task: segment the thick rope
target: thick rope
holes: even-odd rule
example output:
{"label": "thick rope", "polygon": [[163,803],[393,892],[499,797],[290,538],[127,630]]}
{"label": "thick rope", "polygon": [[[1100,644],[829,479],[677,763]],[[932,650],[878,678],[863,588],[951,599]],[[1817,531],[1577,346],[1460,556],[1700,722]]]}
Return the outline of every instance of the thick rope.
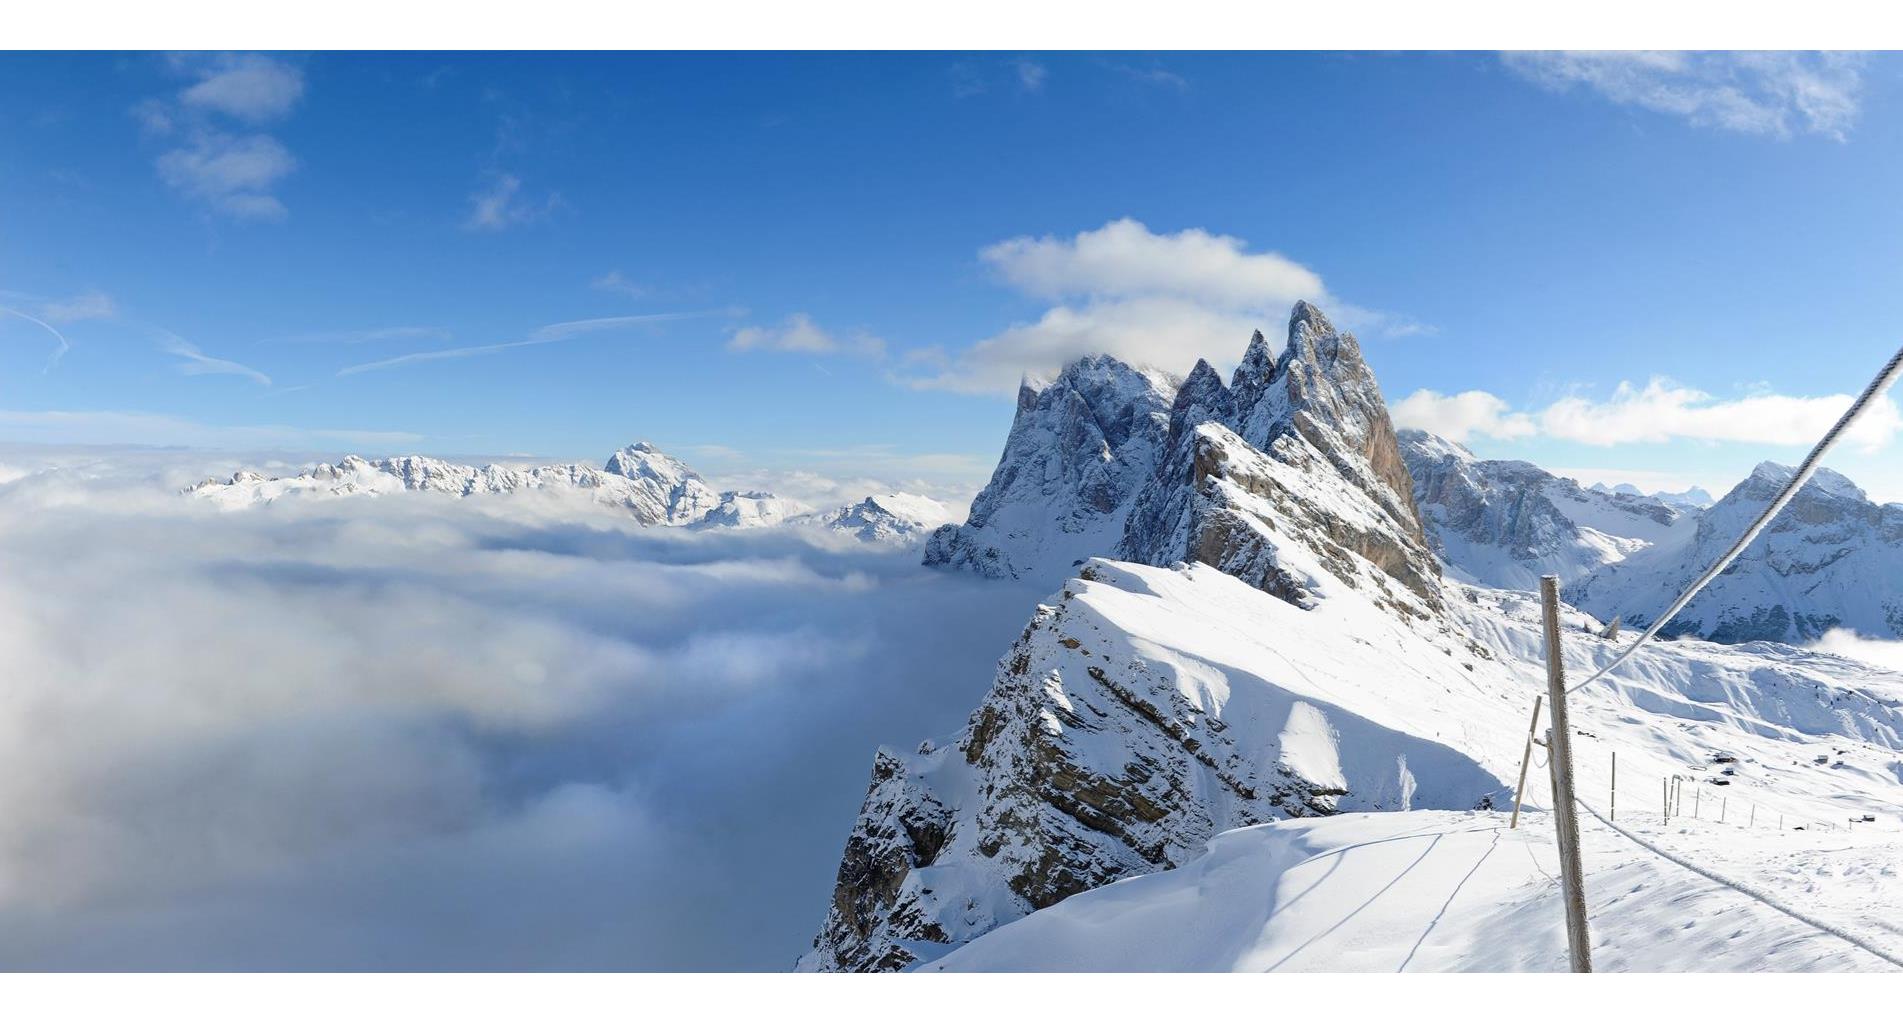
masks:
{"label": "thick rope", "polygon": [[1835,424],[1813,448],[1781,491],[1730,548],[1683,592],[1663,613],[1656,617],[1642,635],[1610,662],[1567,691],[1572,693],[1590,684],[1622,664],[1644,644],[1650,640],[1686,606],[1710,581],[1725,570],[1757,537],[1770,522],[1794,497],[1815,472],[1824,456],[1877,397],[1892,384],[1903,369],[1903,349],[1899,349]]}

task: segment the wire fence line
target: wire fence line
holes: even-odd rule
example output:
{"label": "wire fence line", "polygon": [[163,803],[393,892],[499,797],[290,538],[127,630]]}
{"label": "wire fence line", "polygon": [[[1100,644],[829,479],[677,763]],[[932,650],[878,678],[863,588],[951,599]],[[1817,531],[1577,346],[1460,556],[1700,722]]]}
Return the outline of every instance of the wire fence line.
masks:
{"label": "wire fence line", "polygon": [[1899,348],[1846,411],[1816,444],[1780,492],[1725,553],[1702,574],[1661,614],[1656,617],[1641,635],[1610,662],[1567,690],[1569,694],[1578,691],[1620,666],[1676,616],[1711,580],[1728,568],[1790,501],[1817,470],[1824,456],[1877,398],[1892,384],[1903,370],[1903,348]]}
{"label": "wire fence line", "polygon": [[1606,827],[1653,854],[1818,930],[1847,942],[1896,967],[1903,968],[1903,958],[1840,926],[1815,917],[1797,909],[1759,888],[1735,881],[1694,863],[1688,858],[1672,853],[1618,825],[1603,815],[1584,799],[1575,798],[1575,803]]}

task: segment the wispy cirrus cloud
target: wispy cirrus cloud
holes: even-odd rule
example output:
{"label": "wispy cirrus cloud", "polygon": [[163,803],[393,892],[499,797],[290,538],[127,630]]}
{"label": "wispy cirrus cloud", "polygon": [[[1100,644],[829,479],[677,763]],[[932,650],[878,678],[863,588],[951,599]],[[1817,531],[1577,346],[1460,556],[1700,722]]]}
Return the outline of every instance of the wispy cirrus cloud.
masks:
{"label": "wispy cirrus cloud", "polygon": [[173,190],[235,220],[282,220],[289,212],[275,192],[280,182],[297,168],[297,160],[279,139],[256,128],[289,115],[304,94],[303,72],[287,61],[258,54],[180,55],[171,60],[172,70],[195,80],[171,97],[151,97],[134,107],[133,113],[149,136],[176,140],[155,161],[160,180]]}
{"label": "wispy cirrus cloud", "polygon": [[447,328],[427,326],[392,326],[370,328],[307,332],[264,339],[266,344],[322,344],[353,345],[402,340],[446,340],[453,336]]}
{"label": "wispy cirrus cloud", "polygon": [[42,372],[50,372],[72,348],[64,333],[57,326],[92,320],[109,319],[117,316],[117,306],[109,295],[95,288],[61,299],[43,299],[16,293],[0,293],[0,300],[18,305],[0,305],[0,316],[11,317],[35,326],[54,339],[55,345]]}
{"label": "wispy cirrus cloud", "polygon": [[718,311],[697,311],[606,317],[556,323],[537,328],[524,338],[506,342],[413,352],[345,367],[336,372],[336,376],[343,377],[425,363],[453,360],[557,343],[588,333],[720,315]]}
{"label": "wispy cirrus cloud", "polygon": [[1506,68],[1556,93],[1583,88],[1614,102],[1679,117],[1695,125],[1786,140],[1798,134],[1813,134],[1842,141],[1860,116],[1863,84],[1861,55],[1848,53],[1619,51],[1615,52],[1514,52],[1501,56]]}
{"label": "wispy cirrus cloud", "polygon": [[91,320],[110,319],[117,315],[117,306],[111,296],[97,289],[90,289],[66,298],[48,300],[40,306],[40,316],[51,322],[65,324]]}
{"label": "wispy cirrus cloud", "polygon": [[268,387],[273,382],[269,376],[253,368],[231,360],[207,355],[186,340],[167,332],[160,340],[161,350],[180,359],[176,369],[187,375],[226,375],[242,377]]}

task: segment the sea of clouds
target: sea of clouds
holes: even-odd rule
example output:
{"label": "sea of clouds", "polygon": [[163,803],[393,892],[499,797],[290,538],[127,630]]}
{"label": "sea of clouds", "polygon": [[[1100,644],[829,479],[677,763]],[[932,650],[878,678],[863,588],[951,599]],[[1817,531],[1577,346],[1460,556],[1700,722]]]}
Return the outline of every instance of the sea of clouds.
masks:
{"label": "sea of clouds", "polygon": [[229,455],[11,449],[0,456],[0,969],[781,969],[791,966],[824,916],[842,843],[864,794],[873,748],[954,733],[989,684],[995,662],[1030,615],[1038,589],[922,570],[914,553],[784,531],[645,530],[591,505],[527,497],[461,501],[429,495],[298,501],[227,513],[177,493],[178,485],[232,467]]}

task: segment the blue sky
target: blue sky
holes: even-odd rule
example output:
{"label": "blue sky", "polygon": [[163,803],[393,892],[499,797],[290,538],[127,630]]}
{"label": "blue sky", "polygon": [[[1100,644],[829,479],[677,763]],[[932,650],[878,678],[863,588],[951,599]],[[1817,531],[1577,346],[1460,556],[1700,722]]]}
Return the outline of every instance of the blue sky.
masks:
{"label": "blue sky", "polygon": [[[671,448],[712,475],[799,469],[959,488],[982,482],[1001,444],[1015,378],[1094,347],[1186,371],[1198,355],[1233,361],[1255,323],[1275,333],[1293,298],[1314,298],[1357,332],[1400,418],[1464,436],[1478,452],[1650,485],[1723,488],[1763,457],[1792,462],[1903,338],[1903,211],[1893,197],[1903,166],[1903,117],[1893,59],[1831,56],[1159,55],[14,55],[0,68],[0,441],[596,458],[639,437]],[[1836,463],[1880,497],[1903,498],[1893,407]]]}

